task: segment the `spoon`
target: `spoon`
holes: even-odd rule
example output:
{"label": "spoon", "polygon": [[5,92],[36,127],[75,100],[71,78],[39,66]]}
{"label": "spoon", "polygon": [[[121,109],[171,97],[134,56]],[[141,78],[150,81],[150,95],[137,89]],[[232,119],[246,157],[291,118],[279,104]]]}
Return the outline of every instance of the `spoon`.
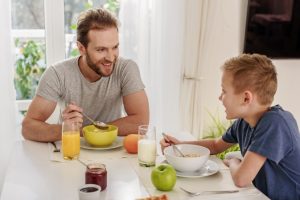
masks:
{"label": "spoon", "polygon": [[88,165],[84,162],[82,161],[78,158],[77,161],[78,161],[89,169],[90,169]]}
{"label": "spoon", "polygon": [[167,135],[163,132],[162,134],[165,140],[172,145],[173,151],[179,153],[181,157],[185,157],[185,156],[177,146],[171,141],[167,138]]}
{"label": "spoon", "polygon": [[88,116],[82,112],[83,116],[84,116],[89,120],[90,120],[95,127],[102,130],[105,130],[109,128],[108,125],[103,122],[97,121],[95,121]]}
{"label": "spoon", "polygon": [[60,149],[58,149],[55,142],[51,142],[51,143],[54,147],[53,153],[54,152],[60,152]]}

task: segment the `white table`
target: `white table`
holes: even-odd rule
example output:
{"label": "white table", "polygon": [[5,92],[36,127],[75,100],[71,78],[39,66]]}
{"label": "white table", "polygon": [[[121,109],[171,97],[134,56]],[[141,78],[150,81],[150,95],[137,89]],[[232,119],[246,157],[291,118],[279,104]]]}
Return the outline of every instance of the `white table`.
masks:
{"label": "white table", "polygon": [[[136,154],[127,154],[123,148],[106,151],[98,151],[81,149],[80,158],[86,162],[94,161],[98,161],[106,164],[108,175],[107,189],[101,193],[104,200],[131,200],[152,195],[167,194],[171,200],[202,199],[237,199],[244,200],[269,199],[253,187],[242,189],[239,193],[229,194],[209,195],[194,197],[190,197],[180,190],[178,186],[181,186],[195,191],[212,189],[216,190],[221,189],[236,189],[233,183],[228,169],[221,161],[214,157],[209,158],[220,164],[221,170],[216,174],[211,176],[199,178],[178,178],[174,189],[170,192],[161,192],[155,189],[150,180],[150,175],[152,168],[140,167],[138,164]],[[78,200],[78,188],[85,183],[85,167],[77,161],[54,162],[49,160],[49,152],[52,152],[48,144],[29,141],[18,141],[15,145],[15,149],[8,167],[1,195],[1,200],[42,200]],[[161,162],[164,158],[158,155],[157,163]]]}

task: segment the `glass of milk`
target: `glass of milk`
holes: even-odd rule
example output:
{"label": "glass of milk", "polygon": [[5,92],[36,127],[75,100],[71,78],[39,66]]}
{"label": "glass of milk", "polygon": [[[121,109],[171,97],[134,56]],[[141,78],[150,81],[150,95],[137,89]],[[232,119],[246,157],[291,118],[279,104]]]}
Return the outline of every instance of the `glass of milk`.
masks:
{"label": "glass of milk", "polygon": [[142,125],[138,127],[138,134],[139,138],[138,143],[138,160],[140,165],[143,166],[149,167],[151,166],[155,166],[156,154],[156,130],[155,126],[147,125]]}

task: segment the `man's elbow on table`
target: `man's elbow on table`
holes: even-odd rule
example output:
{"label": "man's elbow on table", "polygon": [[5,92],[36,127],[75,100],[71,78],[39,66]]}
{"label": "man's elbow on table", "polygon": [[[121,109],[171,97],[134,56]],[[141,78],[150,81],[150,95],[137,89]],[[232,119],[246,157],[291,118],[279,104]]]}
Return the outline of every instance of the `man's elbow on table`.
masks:
{"label": "man's elbow on table", "polygon": [[25,117],[23,121],[22,122],[22,130],[21,128],[22,136],[25,138],[23,139],[32,140],[29,134],[30,132],[30,127],[29,129],[30,125],[30,120],[29,120]]}

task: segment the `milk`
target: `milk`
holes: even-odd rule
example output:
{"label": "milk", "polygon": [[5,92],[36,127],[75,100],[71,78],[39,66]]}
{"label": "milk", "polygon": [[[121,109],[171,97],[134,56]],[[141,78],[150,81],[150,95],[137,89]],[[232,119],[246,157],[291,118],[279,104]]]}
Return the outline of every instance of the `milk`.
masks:
{"label": "milk", "polygon": [[149,139],[140,139],[138,142],[138,158],[140,165],[149,166],[153,166],[155,165],[156,153],[156,144],[155,140]]}

